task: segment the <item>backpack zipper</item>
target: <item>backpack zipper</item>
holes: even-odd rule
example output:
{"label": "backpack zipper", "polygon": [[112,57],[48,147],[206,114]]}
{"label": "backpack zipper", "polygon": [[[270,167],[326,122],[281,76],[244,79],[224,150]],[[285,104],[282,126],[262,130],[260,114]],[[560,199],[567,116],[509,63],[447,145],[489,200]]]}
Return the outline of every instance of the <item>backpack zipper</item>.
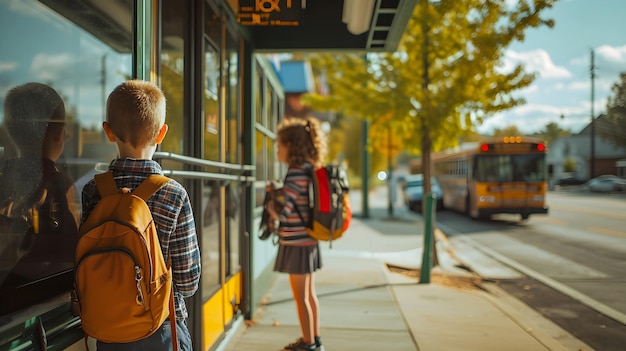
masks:
{"label": "backpack zipper", "polygon": [[[115,248],[98,249],[87,252],[79,261],[76,266],[76,271],[78,271],[80,266],[85,259],[92,256],[105,253],[114,252],[118,252],[122,253],[126,255],[133,261],[134,267],[135,278],[137,290],[136,302],[138,305],[142,305],[147,309],[145,302],[144,296],[143,292],[141,288],[141,281],[143,277],[141,273],[141,268],[138,263],[134,255],[128,250],[122,248],[114,247]],[[78,284],[75,280],[76,292],[77,296],[80,302],[80,293]],[[148,283],[148,289],[150,284]]]}

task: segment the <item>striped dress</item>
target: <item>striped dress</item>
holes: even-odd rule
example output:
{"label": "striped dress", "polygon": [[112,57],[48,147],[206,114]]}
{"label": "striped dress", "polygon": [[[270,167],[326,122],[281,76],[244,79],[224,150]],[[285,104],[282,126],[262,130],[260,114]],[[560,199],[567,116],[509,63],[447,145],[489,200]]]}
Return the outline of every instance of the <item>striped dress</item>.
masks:
{"label": "striped dress", "polygon": [[288,168],[283,187],[283,192],[285,199],[285,205],[279,214],[280,225],[278,229],[279,241],[279,249],[275,266],[276,271],[295,274],[306,274],[321,268],[321,260],[319,255],[318,242],[309,236],[306,230],[306,224],[309,219],[310,212],[309,205],[309,188],[310,178],[308,174],[312,167],[309,163],[294,165]]}

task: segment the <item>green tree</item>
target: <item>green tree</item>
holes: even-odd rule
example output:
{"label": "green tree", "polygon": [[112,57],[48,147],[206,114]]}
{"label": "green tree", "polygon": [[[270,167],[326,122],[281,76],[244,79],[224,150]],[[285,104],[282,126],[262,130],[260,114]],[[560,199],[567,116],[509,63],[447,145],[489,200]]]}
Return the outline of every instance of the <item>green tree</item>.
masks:
{"label": "green tree", "polygon": [[612,87],[613,95],[609,99],[607,103],[607,113],[602,126],[598,130],[598,134],[616,146],[626,148],[626,72],[620,73],[620,81]]}
{"label": "green tree", "polygon": [[357,116],[374,121],[388,114],[394,116],[389,123],[403,132],[393,136],[402,139],[407,150],[421,154],[427,189],[430,185],[430,153],[455,145],[459,139],[474,131],[476,126],[493,114],[522,104],[525,100],[511,96],[512,92],[530,85],[535,75],[525,73],[520,65],[509,71],[502,70],[504,51],[513,41],[523,41],[526,28],[553,25],[553,21],[540,18],[541,12],[552,7],[556,0],[519,1],[513,9],[504,1],[464,0],[441,0],[435,3],[419,0],[397,52],[376,54],[315,55],[311,60],[313,67],[325,75],[331,92],[329,96],[309,95],[306,102],[314,109],[340,111],[349,116]]}
{"label": "green tree", "polygon": [[540,138],[550,143],[559,137],[568,136],[572,134],[570,130],[560,128],[558,124],[554,122],[550,122],[545,126],[543,130],[540,131],[533,134],[532,136]]}
{"label": "green tree", "polygon": [[569,157],[564,161],[563,166],[564,173],[565,172],[575,172],[577,167],[576,161],[570,157]]}
{"label": "green tree", "polygon": [[513,125],[511,125],[501,129],[494,129],[493,134],[494,137],[511,136],[519,136],[524,134],[519,131],[519,130],[517,126]]}
{"label": "green tree", "polygon": [[184,138],[183,129],[183,109],[184,103],[183,98],[183,77],[181,72],[175,68],[176,61],[181,59],[181,55],[171,54],[163,60],[161,68],[162,73],[161,78],[161,85],[166,97],[167,105],[167,113],[166,122],[169,128],[168,133],[162,144],[162,150],[165,151],[182,154],[182,139]]}
{"label": "green tree", "polygon": [[386,168],[386,158],[380,153],[373,149],[369,149],[372,151],[369,164],[370,173],[367,175],[362,175],[360,171],[362,166],[362,147],[359,141],[362,127],[362,120],[354,117],[338,116],[337,120],[333,125],[331,129],[328,141],[328,158],[332,161],[346,162],[348,168],[349,182],[352,187],[359,187],[363,176],[368,176],[373,174],[378,170],[382,170]]}

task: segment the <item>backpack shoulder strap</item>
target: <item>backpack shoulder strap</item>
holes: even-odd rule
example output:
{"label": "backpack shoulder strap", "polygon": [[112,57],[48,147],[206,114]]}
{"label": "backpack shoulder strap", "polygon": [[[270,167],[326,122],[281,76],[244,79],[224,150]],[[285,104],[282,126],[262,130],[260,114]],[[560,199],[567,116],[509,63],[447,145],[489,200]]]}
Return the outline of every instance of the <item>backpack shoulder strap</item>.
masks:
{"label": "backpack shoulder strap", "polygon": [[95,175],[94,177],[98,191],[102,197],[109,195],[113,195],[118,193],[119,191],[114,179],[112,171],[107,172]]}
{"label": "backpack shoulder strap", "polygon": [[[313,184],[315,175],[315,171],[313,165],[309,163],[305,163],[304,166],[305,174],[307,175],[308,179],[309,182],[307,186],[308,188],[308,198],[309,208],[311,208],[311,202],[310,198],[315,195],[314,192],[314,188]],[[307,221],[305,221],[303,216],[301,212],[296,204],[294,204],[294,207],[296,211],[299,216],[302,223],[307,224]]]}
{"label": "backpack shoulder strap", "polygon": [[170,179],[168,177],[156,174],[148,176],[138,187],[133,190],[132,194],[136,195],[146,201],[157,191],[167,183]]}

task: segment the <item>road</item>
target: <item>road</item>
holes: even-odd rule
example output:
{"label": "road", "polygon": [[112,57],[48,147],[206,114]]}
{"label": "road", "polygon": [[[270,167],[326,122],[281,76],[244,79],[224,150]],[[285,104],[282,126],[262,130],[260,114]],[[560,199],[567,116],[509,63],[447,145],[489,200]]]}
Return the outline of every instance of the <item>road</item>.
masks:
{"label": "road", "polygon": [[626,350],[626,194],[597,194],[574,191],[556,191],[548,193],[549,215],[536,215],[525,221],[514,215],[498,215],[487,221],[472,220],[461,214],[450,211],[437,212],[437,223],[452,242],[479,250],[500,264],[510,268],[513,274],[494,274],[490,279],[597,350]]}

